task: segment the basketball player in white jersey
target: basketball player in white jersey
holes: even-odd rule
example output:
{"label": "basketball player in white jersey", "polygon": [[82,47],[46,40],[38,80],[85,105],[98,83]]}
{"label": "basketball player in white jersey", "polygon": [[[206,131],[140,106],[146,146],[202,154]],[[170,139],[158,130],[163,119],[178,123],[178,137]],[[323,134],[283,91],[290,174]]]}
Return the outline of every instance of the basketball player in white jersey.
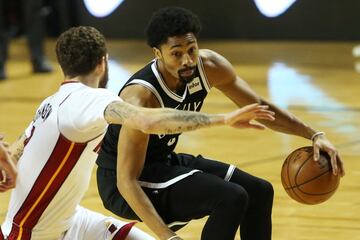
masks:
{"label": "basketball player in white jersey", "polygon": [[43,101],[38,109],[32,122],[26,130],[23,136],[10,147],[11,156],[17,163],[18,175],[15,188],[12,192],[9,207],[5,221],[1,228],[0,239],[15,240],[35,239],[40,240],[53,240],[64,239],[69,240],[134,239],[145,240],[154,238],[143,232],[131,226],[135,223],[125,223],[120,221],[83,208],[79,204],[88,186],[95,160],[97,151],[108,123],[125,125],[147,133],[176,133],[213,125],[229,125],[237,128],[250,127],[263,129],[262,125],[254,124],[249,121],[256,119],[274,120],[273,112],[267,110],[267,106],[254,104],[227,114],[217,114],[213,115],[179,111],[170,109],[151,109],[135,107],[122,101],[119,97],[105,89],[98,89],[98,86],[106,86],[107,70],[107,53],[104,36],[92,27],[77,27],[67,31],[59,37],[56,47],[57,58],[65,75],[65,80],[57,92]]}

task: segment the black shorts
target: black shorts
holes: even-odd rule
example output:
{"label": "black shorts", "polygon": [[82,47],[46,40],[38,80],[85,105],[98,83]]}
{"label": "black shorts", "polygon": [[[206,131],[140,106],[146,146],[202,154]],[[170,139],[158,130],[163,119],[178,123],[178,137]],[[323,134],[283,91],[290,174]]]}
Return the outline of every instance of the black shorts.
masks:
{"label": "black shorts", "polygon": [[[167,224],[177,221],[188,221],[192,219],[176,219],[176,216],[170,216],[168,209],[172,204],[176,205],[178,203],[169,201],[167,195],[171,188],[175,187],[178,182],[199,173],[206,173],[228,181],[231,177],[235,167],[231,165],[205,158],[200,155],[196,157],[189,154],[178,154],[172,153],[166,161],[155,161],[145,164],[143,171],[139,179],[140,184],[159,214]],[[139,217],[134,213],[125,200],[120,194],[116,185],[116,171],[109,169],[99,167],[97,171],[97,181],[100,196],[106,209],[123,218],[141,221]],[[197,216],[199,218],[204,216]]]}

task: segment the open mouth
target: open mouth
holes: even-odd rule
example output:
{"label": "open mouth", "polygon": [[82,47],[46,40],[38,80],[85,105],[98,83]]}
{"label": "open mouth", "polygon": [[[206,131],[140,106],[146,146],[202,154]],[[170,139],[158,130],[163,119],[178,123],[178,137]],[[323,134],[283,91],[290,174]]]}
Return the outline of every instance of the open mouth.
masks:
{"label": "open mouth", "polygon": [[193,75],[194,71],[195,70],[193,70],[189,69],[191,70],[186,70],[181,72],[181,74],[180,72],[181,76],[188,77],[192,75]]}
{"label": "open mouth", "polygon": [[195,71],[195,67],[191,67],[191,68],[182,69],[178,71],[180,76],[184,77],[188,77],[193,75]]}

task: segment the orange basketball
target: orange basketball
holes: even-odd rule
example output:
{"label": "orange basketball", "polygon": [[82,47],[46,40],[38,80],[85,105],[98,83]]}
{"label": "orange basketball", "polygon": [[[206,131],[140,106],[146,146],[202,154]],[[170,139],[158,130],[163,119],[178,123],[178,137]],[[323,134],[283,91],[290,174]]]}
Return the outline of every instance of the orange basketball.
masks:
{"label": "orange basketball", "polygon": [[282,184],[288,195],[295,200],[304,204],[318,204],[327,200],[334,194],[339,185],[340,179],[339,175],[336,176],[332,174],[332,169],[330,161],[330,158],[326,152],[321,152],[319,161],[314,161],[313,156],[313,147],[307,146],[295,150],[287,157],[282,167],[281,176]]}

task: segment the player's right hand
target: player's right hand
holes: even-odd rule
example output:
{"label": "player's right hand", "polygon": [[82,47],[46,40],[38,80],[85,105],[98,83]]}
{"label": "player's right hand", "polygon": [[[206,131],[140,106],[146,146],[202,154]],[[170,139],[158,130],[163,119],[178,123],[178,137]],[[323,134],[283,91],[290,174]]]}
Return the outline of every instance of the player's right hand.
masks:
{"label": "player's right hand", "polygon": [[225,115],[225,124],[226,124],[235,128],[252,128],[259,129],[261,130],[266,128],[261,124],[252,122],[252,120],[257,120],[259,119],[264,120],[275,121],[275,116],[274,118],[275,113],[272,111],[268,110],[270,106],[264,105],[259,105],[258,103],[252,104],[251,104],[236,110]]}

